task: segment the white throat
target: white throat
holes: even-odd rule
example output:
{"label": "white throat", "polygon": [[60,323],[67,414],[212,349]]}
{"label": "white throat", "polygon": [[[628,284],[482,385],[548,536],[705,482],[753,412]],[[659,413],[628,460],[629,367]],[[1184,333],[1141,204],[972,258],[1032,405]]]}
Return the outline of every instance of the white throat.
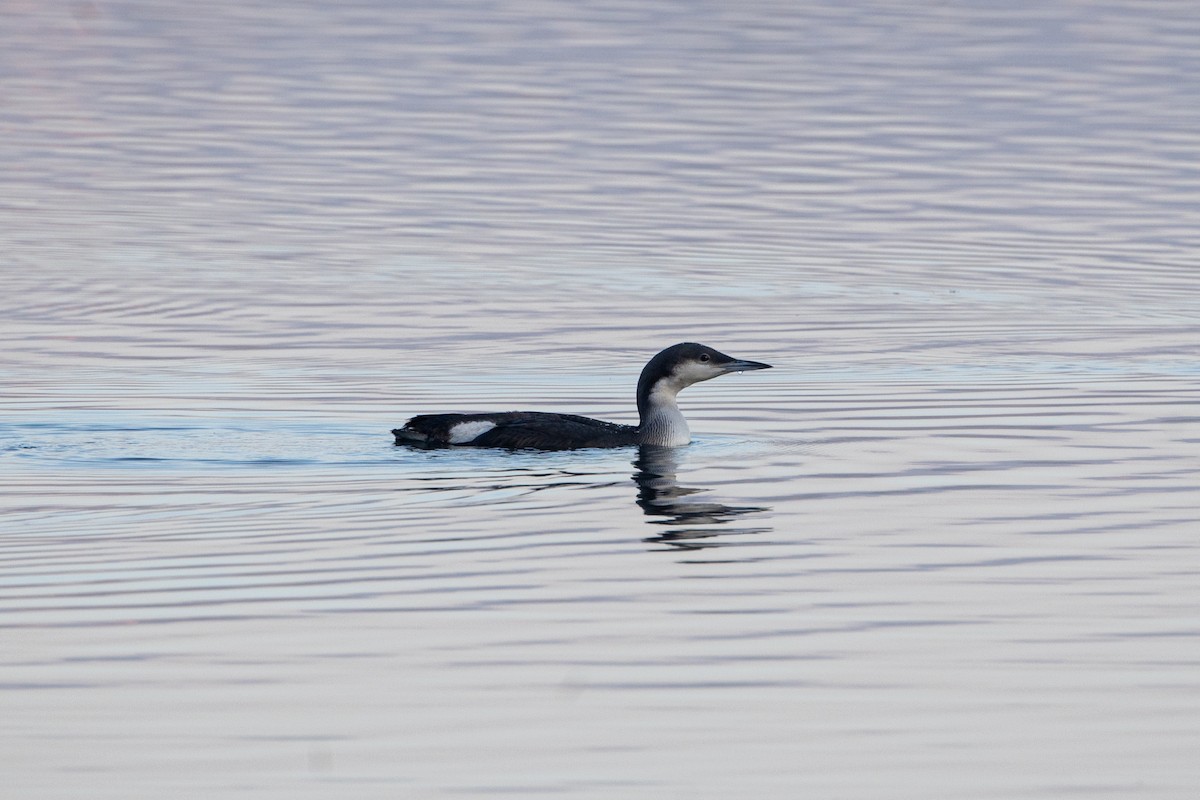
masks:
{"label": "white throat", "polygon": [[677,395],[682,386],[675,385],[675,381],[664,379],[658,381],[649,394],[647,408],[639,428],[643,444],[674,447],[688,444],[690,440],[690,431],[686,421],[677,405]]}

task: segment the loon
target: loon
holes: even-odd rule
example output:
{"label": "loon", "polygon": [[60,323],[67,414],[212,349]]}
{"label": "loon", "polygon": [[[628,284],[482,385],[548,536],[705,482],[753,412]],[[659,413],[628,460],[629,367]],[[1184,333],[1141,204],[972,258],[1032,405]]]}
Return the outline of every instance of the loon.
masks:
{"label": "loon", "polygon": [[640,420],[637,426],[618,424],[570,414],[524,411],[466,414],[433,414],[414,416],[401,428],[392,430],[397,445],[494,447],[516,449],[562,450],[582,448],[646,445],[672,447],[686,445],[691,441],[689,428],[676,402],[677,393],[690,385],[729,373],[770,368],[768,364],[734,358],[701,344],[687,342],[671,346],[655,355],[642,370],[637,387],[637,404]]}

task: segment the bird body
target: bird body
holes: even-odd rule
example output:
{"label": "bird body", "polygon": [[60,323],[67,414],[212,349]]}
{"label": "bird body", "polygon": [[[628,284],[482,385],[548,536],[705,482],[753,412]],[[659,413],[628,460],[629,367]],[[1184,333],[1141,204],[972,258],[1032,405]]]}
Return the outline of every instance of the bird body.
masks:
{"label": "bird body", "polygon": [[603,421],[576,415],[533,411],[527,412],[508,412],[472,414],[432,414],[413,417],[401,429],[393,430],[399,444],[409,442],[444,445],[463,445],[517,449],[566,449],[588,447],[615,447],[638,444],[637,427]]}
{"label": "bird body", "polygon": [[677,393],[687,386],[731,372],[770,368],[767,364],[736,359],[700,344],[681,343],[661,351],[647,363],[638,381],[637,400],[640,421],[637,426],[618,424],[570,414],[528,411],[464,414],[433,414],[414,416],[401,428],[392,430],[397,444],[413,444],[423,446],[462,446],[552,450],[642,445],[681,446],[690,442],[690,431],[677,403]]}

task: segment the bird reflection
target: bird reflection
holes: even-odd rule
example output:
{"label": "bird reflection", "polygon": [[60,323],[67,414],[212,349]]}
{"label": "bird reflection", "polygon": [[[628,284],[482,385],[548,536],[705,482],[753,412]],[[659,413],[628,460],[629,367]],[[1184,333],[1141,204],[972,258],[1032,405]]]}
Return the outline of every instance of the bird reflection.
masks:
{"label": "bird reflection", "polygon": [[638,486],[637,503],[648,516],[661,518],[652,520],[651,524],[669,526],[669,530],[642,540],[648,543],[663,544],[679,549],[694,550],[720,546],[727,542],[717,541],[716,537],[762,533],[771,530],[766,527],[725,527],[729,523],[743,516],[770,511],[768,507],[748,506],[734,506],[691,498],[707,489],[679,485],[676,475],[682,455],[682,448],[642,446],[633,464],[637,468],[632,478]]}

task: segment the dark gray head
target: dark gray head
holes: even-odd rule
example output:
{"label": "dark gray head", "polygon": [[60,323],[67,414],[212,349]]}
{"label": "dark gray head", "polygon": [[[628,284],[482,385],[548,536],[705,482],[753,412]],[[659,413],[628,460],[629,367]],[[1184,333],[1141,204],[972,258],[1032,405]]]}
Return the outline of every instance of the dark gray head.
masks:
{"label": "dark gray head", "polygon": [[639,413],[644,419],[652,403],[667,401],[673,404],[675,395],[687,386],[733,372],[771,368],[768,364],[734,358],[702,344],[686,342],[671,346],[655,355],[643,369],[638,383],[637,398]]}

